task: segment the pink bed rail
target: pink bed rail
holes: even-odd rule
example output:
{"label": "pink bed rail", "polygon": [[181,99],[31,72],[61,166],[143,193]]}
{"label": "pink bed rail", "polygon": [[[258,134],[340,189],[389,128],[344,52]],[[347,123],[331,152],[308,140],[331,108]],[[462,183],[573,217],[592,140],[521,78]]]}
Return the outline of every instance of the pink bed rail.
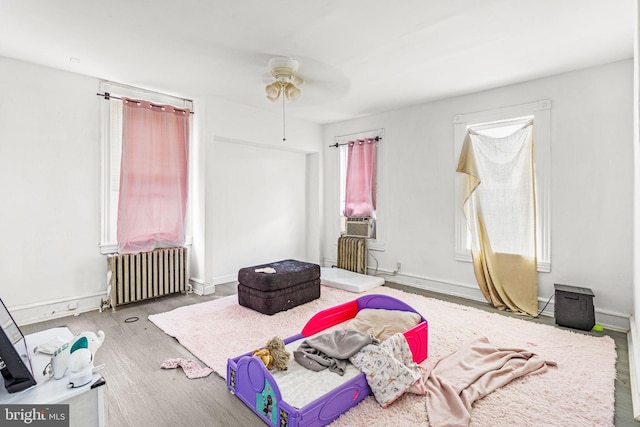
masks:
{"label": "pink bed rail", "polygon": [[[378,309],[383,309],[415,312],[415,310],[407,304],[399,300],[383,295],[374,294],[361,297],[355,300],[323,310],[314,315],[306,324],[301,333],[305,338],[316,334],[331,327],[354,318],[360,310],[367,308]],[[428,324],[422,315],[422,322],[414,327],[404,332],[405,337],[412,352],[414,361],[417,363],[424,361],[428,356],[428,350],[427,346],[428,338]],[[426,336],[426,340],[422,339]]]}

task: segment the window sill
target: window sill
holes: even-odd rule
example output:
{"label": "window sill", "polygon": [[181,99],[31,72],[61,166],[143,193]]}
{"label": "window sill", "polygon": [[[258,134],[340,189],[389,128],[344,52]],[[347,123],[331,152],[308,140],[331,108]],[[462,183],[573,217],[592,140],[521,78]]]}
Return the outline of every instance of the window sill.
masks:
{"label": "window sill", "polygon": [[100,244],[100,248],[101,254],[107,255],[110,254],[117,253],[118,249],[118,247],[116,243],[107,243],[103,244]]}
{"label": "window sill", "polygon": [[[118,247],[117,243],[113,242],[114,243],[102,243],[99,245],[101,254],[105,255],[114,254],[118,252]],[[184,246],[189,247],[193,244],[193,240],[192,236],[187,236]]]}

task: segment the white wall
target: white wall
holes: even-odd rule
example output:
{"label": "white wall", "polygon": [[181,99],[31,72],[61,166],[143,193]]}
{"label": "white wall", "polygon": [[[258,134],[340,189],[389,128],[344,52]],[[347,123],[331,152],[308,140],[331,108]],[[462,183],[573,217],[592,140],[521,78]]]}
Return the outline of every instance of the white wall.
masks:
{"label": "white wall", "polygon": [[[593,288],[598,322],[615,325],[633,310],[632,211],[633,196],[632,91],[632,62],[625,61],[467,96],[439,101],[324,127],[307,123],[288,119],[287,142],[281,142],[281,111],[259,111],[207,96],[196,99],[198,183],[195,196],[194,249],[198,261],[195,278],[204,290],[234,273],[215,253],[225,249],[227,238],[221,235],[222,204],[216,199],[223,190],[232,196],[234,183],[220,178],[231,174],[231,164],[224,163],[224,151],[231,143],[253,148],[253,155],[268,150],[281,153],[273,161],[295,157],[292,180],[305,180],[305,224],[296,226],[305,235],[303,252],[297,242],[276,242],[275,254],[284,248],[316,262],[334,259],[337,235],[337,151],[328,147],[336,136],[384,127],[380,208],[382,251],[374,252],[382,270],[394,270],[397,259],[403,262],[401,272],[394,280],[472,297],[479,296],[470,264],[453,261],[453,181],[455,162],[452,119],[454,115],[550,98],[552,105],[552,272],[540,275],[540,300],[546,300],[553,293],[553,282]],[[106,288],[105,261],[98,248],[100,233],[100,153],[98,80],[0,57],[0,182],[2,196],[0,266],[3,272],[0,296],[10,307],[24,313],[23,322],[56,316],[67,311],[68,301],[79,302],[78,310],[96,307]],[[274,242],[260,242],[245,259],[266,258]],[[289,172],[281,170],[276,179],[286,181]],[[301,170],[299,156],[305,156],[304,174]],[[236,253],[233,263],[243,262]]]}
{"label": "white wall", "polygon": [[213,252],[215,277],[214,281],[223,283],[236,280],[239,268],[290,258],[305,259],[306,235],[305,198],[306,154],[233,142],[218,139],[214,144],[215,153],[211,166],[213,170],[213,182],[222,184],[213,186],[213,196],[216,206],[215,211]]}
{"label": "white wall", "polygon": [[[453,119],[455,115],[516,105],[548,98],[552,101],[551,196],[551,272],[539,274],[539,299],[545,302],[554,292],[554,282],[590,288],[595,292],[596,318],[600,323],[626,328],[632,308],[632,209],[633,203],[632,64],[629,60],[475,94],[438,101],[377,115],[326,126],[324,130],[325,146],[331,144],[335,136],[385,128],[379,208],[382,232],[382,250],[373,252],[382,271],[394,271],[397,261],[403,262],[400,274],[390,279],[397,282],[483,300],[475,281],[471,264],[454,260],[454,180],[457,156],[453,149]],[[327,264],[335,260],[338,231],[338,155],[335,149],[325,148],[324,210],[326,230],[323,243],[323,256]],[[375,261],[369,259],[369,267],[375,267]]]}
{"label": "white wall", "polygon": [[197,99],[196,106],[206,112],[206,125],[199,128],[202,135],[199,150],[201,166],[204,170],[204,185],[195,208],[204,215],[201,221],[205,238],[202,245],[196,247],[194,235],[194,253],[204,261],[202,268],[192,270],[194,284],[197,292],[207,294],[215,291],[215,285],[236,281],[238,268],[289,258],[318,263],[320,259],[320,190],[322,127],[318,125],[287,118],[287,139],[283,142],[281,109],[263,111],[211,97]]}
{"label": "white wall", "polygon": [[0,192],[2,199],[0,215],[0,235],[3,243],[0,247],[0,296],[7,306],[27,309],[44,302],[43,311],[47,317],[67,309],[68,301],[80,299],[78,311],[85,305],[97,307],[106,285],[106,262],[98,247],[100,236],[100,149],[97,80],[0,57],[0,178]]}
{"label": "white wall", "polygon": [[[106,261],[99,248],[101,176],[99,104],[104,101],[96,95],[99,80],[32,64],[0,57],[0,191],[2,195],[0,268],[3,273],[0,296],[21,324],[98,308],[102,297],[106,297]],[[238,266],[248,265],[258,259],[293,257],[318,262],[320,251],[320,149],[322,131],[319,125],[289,119],[287,142],[282,142],[280,109],[270,112],[259,111],[206,96],[195,98],[194,139],[192,150],[195,163],[192,214],[193,245],[191,270],[194,284],[204,293],[214,291],[214,285],[232,277]],[[284,184],[295,191],[293,198],[281,191],[276,194],[280,209],[289,215],[292,237],[284,234],[285,227],[281,225],[267,236],[261,235],[261,221],[256,221],[254,230],[247,230],[256,237],[253,247],[236,250],[237,238],[228,226],[230,213],[239,208],[246,212],[248,205],[241,203],[240,195],[265,190],[271,184],[279,190]],[[259,167],[257,157],[276,153],[262,171],[254,170],[254,178],[239,180],[238,169],[242,156],[249,155]],[[272,209],[265,213],[272,221],[277,212]],[[69,310],[69,303],[77,304],[76,310]],[[246,246],[247,236],[239,236]]]}

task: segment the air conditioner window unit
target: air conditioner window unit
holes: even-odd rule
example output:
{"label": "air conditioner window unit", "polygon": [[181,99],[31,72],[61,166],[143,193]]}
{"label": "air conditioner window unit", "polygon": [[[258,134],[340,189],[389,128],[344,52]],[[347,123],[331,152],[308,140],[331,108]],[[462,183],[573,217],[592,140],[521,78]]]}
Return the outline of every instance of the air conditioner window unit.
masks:
{"label": "air conditioner window unit", "polygon": [[370,238],[375,238],[374,219],[370,217],[346,217],[345,236],[355,237]]}

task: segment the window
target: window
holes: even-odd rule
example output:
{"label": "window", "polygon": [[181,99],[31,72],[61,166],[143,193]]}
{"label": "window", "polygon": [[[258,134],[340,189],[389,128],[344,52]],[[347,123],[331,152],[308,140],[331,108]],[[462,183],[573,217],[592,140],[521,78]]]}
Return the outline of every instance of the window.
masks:
{"label": "window", "polygon": [[[550,100],[542,100],[533,103],[493,110],[455,116],[453,120],[454,132],[455,159],[458,159],[466,133],[470,127],[482,133],[497,136],[508,134],[527,120],[533,117],[534,123],[534,141],[536,189],[537,247],[538,272],[547,272],[551,271],[550,242],[550,115],[551,104]],[[455,192],[455,260],[471,262],[470,245],[470,237],[463,209],[463,193],[464,175],[456,173]]]}
{"label": "window", "polygon": [[[116,235],[120,177],[120,165],[122,145],[122,122],[123,112],[122,101],[116,98],[127,97],[146,100],[160,104],[169,104],[181,108],[187,108],[192,109],[192,102],[170,96],[108,82],[100,82],[99,93],[109,93],[113,98],[100,100],[101,123],[102,159],[102,198],[101,221],[101,252],[105,254],[117,252],[117,240]],[[187,226],[187,233],[190,237],[190,225],[188,221]]]}
{"label": "window", "polygon": [[[340,196],[339,213],[341,221],[341,234],[346,232],[348,216],[344,212],[351,211],[355,217],[369,216],[371,220],[371,239],[377,239],[377,226],[379,217],[378,206],[378,191],[380,172],[380,157],[383,129],[338,137],[334,138],[340,149]],[[371,162],[371,169],[365,172],[361,168],[354,172],[355,168],[348,172],[349,166],[354,164],[355,157],[351,159],[348,157],[357,151],[349,146],[355,144],[374,148],[366,154]],[[348,202],[347,177],[349,173],[363,180],[371,181],[366,184],[370,189],[366,197],[360,197],[360,200],[354,200],[353,196]],[[361,175],[366,174],[368,179]],[[365,209],[364,205],[370,207]],[[358,229],[362,228],[358,225]]]}

